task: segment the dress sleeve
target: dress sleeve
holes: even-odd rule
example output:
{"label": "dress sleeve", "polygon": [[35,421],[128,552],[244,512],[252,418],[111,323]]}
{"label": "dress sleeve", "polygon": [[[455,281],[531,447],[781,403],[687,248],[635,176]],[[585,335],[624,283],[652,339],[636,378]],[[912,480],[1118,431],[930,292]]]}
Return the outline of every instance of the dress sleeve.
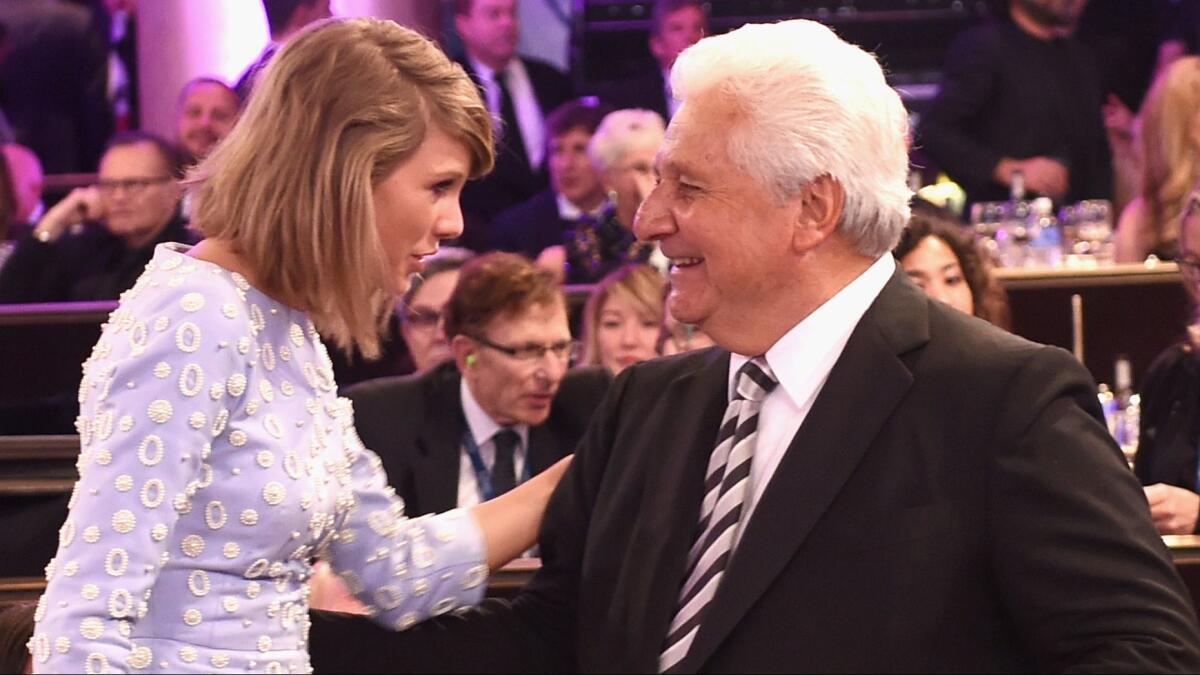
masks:
{"label": "dress sleeve", "polygon": [[80,436],[79,478],[71,498],[69,514],[60,531],[58,552],[47,568],[48,586],[36,609],[36,631],[29,644],[36,672],[107,672],[148,667],[151,651],[130,640],[135,624],[145,616],[156,576],[171,556],[195,557],[204,544],[187,537],[172,551],[172,533],[180,516],[190,510],[188,497],[213,478],[207,461],[216,426],[223,425],[232,399],[223,396],[224,382],[244,374],[247,364],[220,336],[222,327],[232,334],[232,322],[218,316],[199,293],[163,293],[120,307],[110,318],[85,368],[79,392],[82,411],[76,423]]}
{"label": "dress sleeve", "polygon": [[345,445],[345,464],[339,480],[343,486],[343,496],[338,500],[336,533],[324,554],[354,595],[367,606],[367,613],[378,623],[396,630],[404,630],[420,621],[462,607],[480,603],[489,577],[483,536],[473,518],[463,509],[413,519],[405,518],[403,504],[388,484],[378,455],[363,447],[354,428],[351,402],[343,398],[338,401],[338,420]]}

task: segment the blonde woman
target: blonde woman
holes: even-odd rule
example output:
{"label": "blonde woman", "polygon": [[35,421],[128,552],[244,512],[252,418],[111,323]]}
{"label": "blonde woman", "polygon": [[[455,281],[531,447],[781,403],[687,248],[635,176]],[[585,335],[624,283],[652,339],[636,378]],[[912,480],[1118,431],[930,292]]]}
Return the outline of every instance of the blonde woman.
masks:
{"label": "blonde woman", "polygon": [[1176,258],[1180,215],[1192,186],[1200,179],[1200,57],[1191,56],[1177,59],[1156,79],[1143,105],[1140,117],[1142,175],[1140,193],[1121,213],[1116,234],[1116,257],[1119,262],[1142,262],[1150,253],[1165,259]]}
{"label": "blonde woman", "polygon": [[378,623],[396,630],[482,598],[487,572],[529,547],[561,466],[503,497],[468,511],[409,521],[374,456],[358,440],[349,403],[339,397],[318,333],[373,355],[392,299],[444,240],[462,231],[458,197],[465,181],[492,167],[491,120],[471,81],[429,41],[391,22],[360,19],[320,23],[295,37],[273,58],[236,128],[190,176],[196,227],[208,238],[193,249],[164,244],[112,316],[85,368],[80,390],[80,475],[30,644],[36,671],[106,672],[110,670],[307,672],[308,582],[313,559],[326,560]]}
{"label": "blonde woman", "polygon": [[583,319],[584,351],[583,365],[602,365],[614,376],[633,364],[659,356],[657,347],[663,323],[665,280],[658,272],[644,264],[630,264],[619,268],[602,279],[591,293],[585,306]]}

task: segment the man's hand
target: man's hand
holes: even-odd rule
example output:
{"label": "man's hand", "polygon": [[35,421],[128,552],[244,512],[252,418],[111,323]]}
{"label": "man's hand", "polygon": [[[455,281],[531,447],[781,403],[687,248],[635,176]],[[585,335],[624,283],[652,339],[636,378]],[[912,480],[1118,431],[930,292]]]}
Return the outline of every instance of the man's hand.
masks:
{"label": "man's hand", "polygon": [[994,179],[1002,184],[1011,186],[1013,173],[1020,170],[1024,177],[1024,183],[1027,190],[1049,197],[1055,200],[1061,200],[1066,194],[1070,185],[1069,171],[1065,165],[1054,159],[1039,156],[1025,159],[1004,158],[998,163],[993,172]]}
{"label": "man's hand", "polygon": [[42,242],[49,243],[56,241],[67,229],[86,220],[97,220],[103,217],[103,208],[98,189],[94,185],[73,190],[46,213],[36,226],[34,232],[35,237]]}
{"label": "man's hand", "polygon": [[1178,487],[1158,483],[1144,488],[1156,529],[1162,534],[1192,534],[1195,530],[1200,504],[1200,494]]}

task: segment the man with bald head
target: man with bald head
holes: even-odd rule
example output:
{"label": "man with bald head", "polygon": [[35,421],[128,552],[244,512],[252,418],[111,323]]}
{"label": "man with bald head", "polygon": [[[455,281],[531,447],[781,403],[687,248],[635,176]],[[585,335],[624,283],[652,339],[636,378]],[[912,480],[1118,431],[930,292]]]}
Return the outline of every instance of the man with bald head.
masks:
{"label": "man with bald head", "polygon": [[240,101],[235,91],[221,80],[210,77],[198,77],[186,84],[180,93],[176,119],[176,142],[182,152],[185,165],[191,165],[206,157],[213,148],[229,133],[237,119],[240,107]]}
{"label": "man with bald head", "polygon": [[[1029,343],[923,295],[890,255],[908,219],[907,112],[874,57],[813,21],[748,26],[698,42],[677,59],[670,79],[681,102],[657,161],[660,181],[642,205],[634,228],[640,239],[657,243],[671,262],[669,308],[675,319],[700,327],[718,346],[632,366],[616,378],[548,507],[541,532],[542,568],[515,600],[457,614],[398,637],[372,633],[370,654],[346,654],[343,668],[541,672],[1098,672],[1191,671],[1200,668],[1200,632],[1190,600],[1153,525],[1141,489],[1103,423],[1092,380],[1080,364],[1063,350]],[[321,621],[311,635],[314,667],[332,669],[343,625]]]}

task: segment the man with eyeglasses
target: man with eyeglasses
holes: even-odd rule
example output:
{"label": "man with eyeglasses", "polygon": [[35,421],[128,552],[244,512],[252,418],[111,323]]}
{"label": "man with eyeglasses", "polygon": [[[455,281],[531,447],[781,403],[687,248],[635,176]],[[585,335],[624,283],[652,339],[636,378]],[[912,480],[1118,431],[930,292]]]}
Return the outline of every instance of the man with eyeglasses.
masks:
{"label": "man with eyeglasses", "polygon": [[160,137],[138,132],[115,136],[101,159],[98,182],[92,186],[76,189],[46,212],[28,237],[22,240],[0,273],[0,303],[114,300],[137,280],[159,242],[194,242],[179,213],[180,191],[177,180],[180,165],[174,148]]}
{"label": "man with eyeglasses", "polygon": [[378,453],[391,483],[404,500],[408,514],[413,516],[473,505],[503,493],[572,452],[609,385],[609,376],[600,368],[568,370],[577,345],[570,336],[565,299],[552,273],[515,254],[491,253],[466,262],[442,315],[443,328],[454,358],[420,375],[372,380],[346,392],[355,407],[356,427],[365,445]]}

